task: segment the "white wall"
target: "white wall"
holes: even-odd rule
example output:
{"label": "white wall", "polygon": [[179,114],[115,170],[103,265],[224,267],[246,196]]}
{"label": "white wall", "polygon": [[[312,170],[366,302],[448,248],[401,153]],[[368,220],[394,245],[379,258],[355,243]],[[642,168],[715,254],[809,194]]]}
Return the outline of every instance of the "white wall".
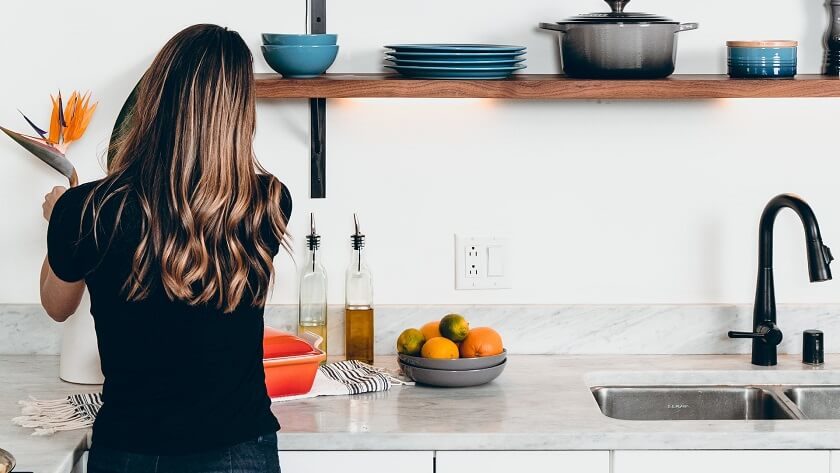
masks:
{"label": "white wall", "polygon": [[[757,219],[765,202],[778,192],[796,192],[809,199],[821,221],[825,241],[840,253],[840,167],[835,150],[840,102],[832,100],[726,100],[691,102],[529,102],[473,100],[336,100],[329,102],[328,133],[329,199],[308,200],[308,110],[303,100],[260,104],[257,152],[263,163],[292,188],[296,202],[291,228],[301,249],[310,211],[316,211],[332,282],[331,300],[340,304],[353,210],[359,212],[366,233],[379,303],[686,303],[751,301],[754,287]],[[120,104],[158,48],[181,27],[200,22],[216,22],[240,31],[255,50],[257,71],[268,71],[259,54],[259,32],[300,32],[304,24],[303,1],[126,1],[5,2],[0,20],[3,65],[0,80],[0,124],[25,131],[18,107],[42,124],[48,119],[50,91],[91,88],[101,105],[86,137],[70,153],[85,181],[101,176],[101,157]],[[342,50],[333,72],[380,71],[382,45],[397,42],[496,42],[528,45],[530,72],[557,72],[555,39],[536,30],[536,24],[607,7],[600,1],[431,0],[410,2],[355,0],[329,2],[329,31],[339,33]],[[726,39],[787,38],[800,40],[800,72],[819,72],[827,14],[821,0],[633,0],[630,8],[701,23],[700,30],[681,35],[678,73],[724,73]],[[42,194],[62,181],[5,137],[0,137],[0,303],[37,302],[37,275],[45,244],[40,207]],[[513,234],[516,270],[513,290],[493,292],[456,292],[453,288],[453,234],[457,232]],[[802,235],[793,213],[780,216],[777,234],[777,295],[780,302],[840,302],[840,287],[835,283],[808,285]],[[294,271],[288,258],[280,258],[275,303],[295,302]]]}

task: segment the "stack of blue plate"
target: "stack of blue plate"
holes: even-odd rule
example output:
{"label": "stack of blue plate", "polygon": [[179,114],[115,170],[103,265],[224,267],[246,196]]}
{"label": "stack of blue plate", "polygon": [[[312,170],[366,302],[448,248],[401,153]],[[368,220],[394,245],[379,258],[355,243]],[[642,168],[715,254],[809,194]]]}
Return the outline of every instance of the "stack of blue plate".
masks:
{"label": "stack of blue plate", "polygon": [[526,48],[521,46],[470,44],[407,44],[405,45],[388,45],[386,60],[390,62],[385,67],[396,71],[406,77],[421,79],[504,79],[509,77],[515,72],[524,68]]}

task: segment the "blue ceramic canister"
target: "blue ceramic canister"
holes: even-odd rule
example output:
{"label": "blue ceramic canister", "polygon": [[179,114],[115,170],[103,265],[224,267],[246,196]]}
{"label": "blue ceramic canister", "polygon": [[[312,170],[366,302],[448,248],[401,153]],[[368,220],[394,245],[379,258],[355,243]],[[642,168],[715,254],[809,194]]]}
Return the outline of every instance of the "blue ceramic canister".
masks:
{"label": "blue ceramic canister", "polygon": [[773,40],[771,41],[728,41],[728,68],[730,77],[755,78],[782,78],[795,76],[797,72],[797,53],[798,41]]}

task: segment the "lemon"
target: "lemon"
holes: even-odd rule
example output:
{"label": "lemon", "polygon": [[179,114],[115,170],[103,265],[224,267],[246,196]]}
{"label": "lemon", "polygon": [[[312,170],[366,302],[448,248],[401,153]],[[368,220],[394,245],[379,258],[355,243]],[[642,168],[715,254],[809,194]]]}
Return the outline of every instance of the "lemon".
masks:
{"label": "lemon", "polygon": [[469,324],[463,316],[456,314],[449,314],[442,318],[439,325],[439,330],[442,336],[456,343],[464,340],[467,336],[470,330]]}
{"label": "lemon", "polygon": [[398,338],[396,345],[397,353],[413,356],[418,356],[426,340],[422,333],[418,329],[411,328],[403,331]]}

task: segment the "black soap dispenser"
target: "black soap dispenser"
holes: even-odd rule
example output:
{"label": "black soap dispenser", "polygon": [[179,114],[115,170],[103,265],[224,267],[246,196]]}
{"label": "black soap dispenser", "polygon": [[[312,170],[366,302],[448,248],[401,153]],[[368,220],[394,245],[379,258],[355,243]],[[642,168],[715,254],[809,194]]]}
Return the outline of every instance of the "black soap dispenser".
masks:
{"label": "black soap dispenser", "polygon": [[803,342],[802,359],[803,363],[811,365],[824,365],[824,333],[819,330],[805,330],[803,333]]}

